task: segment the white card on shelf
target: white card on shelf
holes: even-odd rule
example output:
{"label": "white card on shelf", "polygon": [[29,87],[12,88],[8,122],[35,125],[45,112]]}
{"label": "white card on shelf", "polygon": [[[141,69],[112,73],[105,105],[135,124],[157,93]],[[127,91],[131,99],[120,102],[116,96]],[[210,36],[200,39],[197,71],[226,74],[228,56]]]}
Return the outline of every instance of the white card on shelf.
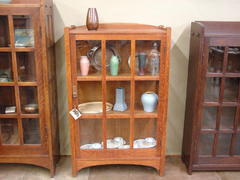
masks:
{"label": "white card on shelf", "polygon": [[75,108],[73,109],[69,112],[75,120],[79,119],[81,116],[81,114],[79,110]]}

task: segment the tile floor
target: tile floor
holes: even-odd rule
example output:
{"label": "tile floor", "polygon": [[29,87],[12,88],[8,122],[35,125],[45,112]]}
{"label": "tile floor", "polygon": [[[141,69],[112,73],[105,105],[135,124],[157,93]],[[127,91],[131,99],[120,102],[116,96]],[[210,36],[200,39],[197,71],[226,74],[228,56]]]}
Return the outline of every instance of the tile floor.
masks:
{"label": "tile floor", "polygon": [[187,175],[185,167],[181,161],[179,157],[168,157],[166,165],[166,173],[164,177],[160,177],[154,169],[149,167],[135,166],[125,165],[101,166],[84,169],[79,172],[77,177],[71,177],[71,162],[69,157],[62,157],[58,164],[55,177],[51,179],[49,176],[49,171],[43,168],[29,165],[9,164],[0,164],[0,180],[240,180],[240,172],[194,172],[193,175]]}

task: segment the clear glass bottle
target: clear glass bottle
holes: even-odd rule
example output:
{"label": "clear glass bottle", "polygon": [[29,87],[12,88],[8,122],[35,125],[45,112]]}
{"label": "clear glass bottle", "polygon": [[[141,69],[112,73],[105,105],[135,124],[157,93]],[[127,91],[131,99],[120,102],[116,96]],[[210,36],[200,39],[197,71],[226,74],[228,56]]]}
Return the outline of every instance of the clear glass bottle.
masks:
{"label": "clear glass bottle", "polygon": [[151,75],[157,75],[159,73],[159,69],[160,57],[159,46],[157,42],[154,42],[153,45],[152,51],[151,49],[149,56],[150,64],[150,71]]}

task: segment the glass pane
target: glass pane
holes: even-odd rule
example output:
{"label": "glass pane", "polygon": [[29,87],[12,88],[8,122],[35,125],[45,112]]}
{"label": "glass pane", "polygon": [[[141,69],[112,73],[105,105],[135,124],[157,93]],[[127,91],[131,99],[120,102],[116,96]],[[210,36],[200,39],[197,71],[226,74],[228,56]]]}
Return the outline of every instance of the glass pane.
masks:
{"label": "glass pane", "polygon": [[155,119],[135,119],[134,130],[134,148],[153,148],[157,145],[157,141],[156,137],[157,129],[156,130],[157,124],[157,120]]}
{"label": "glass pane", "polygon": [[34,45],[34,33],[33,28],[32,19],[30,16],[24,15],[15,15],[17,16],[13,16],[14,27],[15,39],[15,47],[33,47]]}
{"label": "glass pane", "polygon": [[236,142],[235,151],[235,155],[240,155],[240,134],[237,134],[236,137]]}
{"label": "glass pane", "polygon": [[38,113],[38,100],[37,91],[37,87],[20,87],[20,93],[21,107],[22,113],[32,114],[37,113]]}
{"label": "glass pane", "polygon": [[100,119],[83,119],[79,120],[79,129],[80,143],[80,149],[101,149],[103,148],[102,143],[102,120]]}
{"label": "glass pane", "polygon": [[0,123],[1,129],[0,128],[1,142],[3,144],[19,144],[18,129],[18,124],[16,119],[0,119]]}
{"label": "glass pane", "polygon": [[7,16],[4,16],[0,15],[0,28],[1,26],[0,31],[0,47],[8,47],[10,46],[10,42],[9,31],[8,20]]}
{"label": "glass pane", "polygon": [[205,90],[205,95],[204,100],[207,102],[215,101],[215,102],[219,100],[220,87],[221,79],[222,78],[213,77],[215,78],[207,78]]}
{"label": "glass pane", "polygon": [[160,46],[161,42],[159,41],[139,40],[137,41],[136,42],[136,53],[135,64],[136,74],[139,75],[154,75],[154,76],[159,74],[160,54]]}
{"label": "glass pane", "polygon": [[240,78],[227,78],[225,79],[224,94],[224,101],[227,102],[236,102],[238,97],[239,85],[240,80],[239,82],[239,80]]}
{"label": "glass pane", "polygon": [[204,107],[203,112],[202,127],[202,129],[215,129],[216,127],[216,123],[217,111],[217,107]]}
{"label": "glass pane", "polygon": [[211,156],[212,155],[212,151],[214,139],[214,134],[202,134],[200,135],[199,146],[199,155],[207,155]]}
{"label": "glass pane", "polygon": [[36,81],[36,74],[34,54],[33,52],[19,52],[21,53],[17,53],[17,59],[18,71],[19,81],[25,81],[31,82]]}
{"label": "glass pane", "polygon": [[78,102],[79,106],[78,108],[81,113],[86,114],[98,113],[102,113],[102,85],[101,81],[81,81],[83,82],[78,82],[77,92],[78,98]]}
{"label": "glass pane", "polygon": [[219,134],[218,140],[217,155],[229,155],[230,150],[230,146],[232,135],[233,134]]}
{"label": "glass pane", "polygon": [[36,119],[31,118],[27,119],[22,119],[23,136],[24,145],[25,144],[40,144],[41,140],[40,136],[39,119]]}
{"label": "glass pane", "polygon": [[232,73],[239,73],[240,71],[240,48],[238,47],[229,47],[228,54],[228,59],[227,72]]}
{"label": "glass pane", "polygon": [[15,94],[14,88],[15,87],[0,87],[0,114],[15,114],[16,112]]}
{"label": "glass pane", "polygon": [[[136,114],[140,113],[149,112],[156,112],[157,110],[157,106],[158,100],[157,96],[158,92],[159,82],[157,81],[136,81],[135,88],[135,112]],[[143,99],[144,97],[144,101]],[[150,98],[150,102],[149,100]]]}
{"label": "glass pane", "polygon": [[128,119],[107,119],[107,148],[112,149],[129,149],[130,147],[129,136],[130,138],[130,120]]}
{"label": "glass pane", "polygon": [[234,107],[223,107],[222,110],[221,120],[220,125],[220,129],[232,129],[233,127],[235,116],[236,112],[236,108]]}
{"label": "glass pane", "polygon": [[102,66],[101,64],[102,60],[101,41],[85,40],[87,41],[76,41],[76,47],[77,67],[77,72],[78,76],[100,76],[101,74]]}
{"label": "glass pane", "polygon": [[0,55],[0,82],[9,82],[13,81],[12,64],[12,56],[10,52],[1,52]]}
{"label": "glass pane", "polygon": [[107,71],[107,75],[113,76],[120,75],[118,76],[123,76],[130,75],[130,65],[131,57],[130,59],[131,53],[131,41],[123,40],[115,41],[111,40],[113,41],[107,41],[106,44],[106,53]]}
{"label": "glass pane", "polygon": [[211,72],[216,72],[214,73],[219,72],[217,73],[222,72],[223,67],[224,51],[224,47],[210,47],[209,50],[209,54],[208,67],[208,71]]}
{"label": "glass pane", "polygon": [[113,113],[118,112],[129,113],[130,105],[130,82],[128,81],[114,81],[116,82],[111,81],[109,82],[107,82],[107,90],[106,94],[107,98],[107,102],[112,104],[113,105],[113,109],[108,109],[110,110],[106,112],[109,113]]}

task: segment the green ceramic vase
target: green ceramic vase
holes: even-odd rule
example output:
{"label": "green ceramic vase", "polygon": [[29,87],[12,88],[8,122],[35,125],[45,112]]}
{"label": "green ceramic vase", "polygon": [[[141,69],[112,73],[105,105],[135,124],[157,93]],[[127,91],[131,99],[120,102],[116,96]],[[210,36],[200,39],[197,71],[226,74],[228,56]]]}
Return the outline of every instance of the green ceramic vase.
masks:
{"label": "green ceramic vase", "polygon": [[118,57],[116,56],[112,56],[110,60],[110,72],[112,76],[117,76],[118,75],[119,61]]}

